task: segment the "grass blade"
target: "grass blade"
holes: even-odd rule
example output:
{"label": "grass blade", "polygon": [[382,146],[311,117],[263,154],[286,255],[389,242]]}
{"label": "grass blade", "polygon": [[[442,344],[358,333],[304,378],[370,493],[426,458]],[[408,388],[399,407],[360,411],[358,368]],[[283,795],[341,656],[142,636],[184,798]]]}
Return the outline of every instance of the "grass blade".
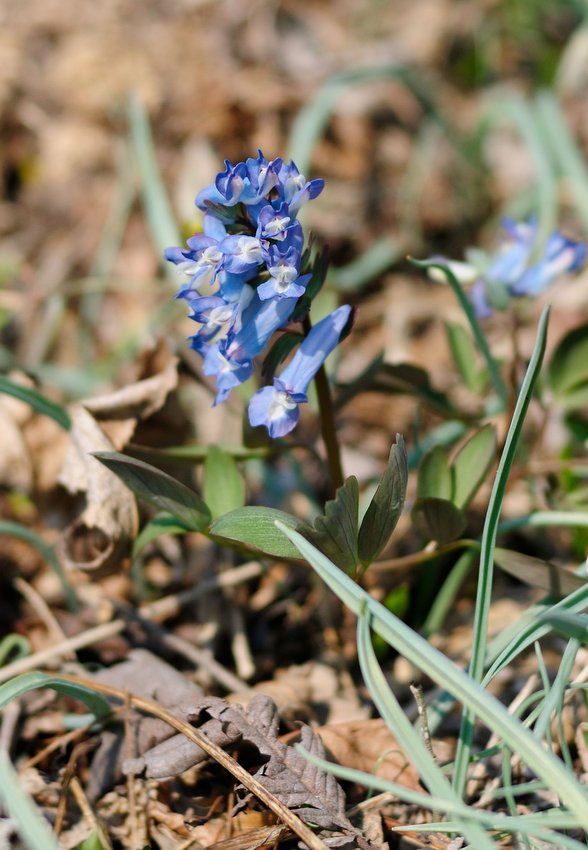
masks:
{"label": "grass blade", "polygon": [[[549,312],[548,306],[541,315],[534,349],[519,394],[494,482],[486,515],[481,544],[478,584],[474,617],[470,674],[476,682],[482,681],[487,650],[487,629],[493,582],[494,551],[500,514],[509,475],[511,470],[526,414],[541,367],[545,350]],[[463,716],[455,763],[454,785],[459,794],[463,795],[471,752],[475,715],[467,709]]]}
{"label": "grass blade", "polygon": [[66,410],[61,406],[51,401],[36,390],[21,385],[4,376],[0,376],[0,392],[8,394],[24,402],[37,412],[51,418],[61,426],[65,430],[71,429],[71,420]]}
{"label": "grass blade", "polygon": [[[415,730],[386,682],[373,650],[370,631],[370,615],[364,610],[358,618],[357,635],[358,656],[361,670],[364,680],[380,714],[390,728],[431,793],[447,801],[459,803],[459,799],[454,793],[450,783],[427,750],[420,736]],[[494,843],[478,826],[465,819],[458,822],[458,828],[468,840],[480,849],[494,850]]]}
{"label": "grass blade", "polygon": [[66,602],[71,611],[78,611],[78,601],[73,587],[67,579],[63,566],[53,548],[40,537],[37,533],[20,523],[8,520],[0,520],[0,536],[9,536],[18,538],[33,546],[43,557],[59,579]]}
{"label": "grass blade", "polygon": [[372,628],[391,646],[441,686],[448,690],[500,737],[510,747],[515,750],[532,770],[551,787],[557,787],[561,800],[573,813],[583,828],[588,829],[588,794],[575,777],[570,775],[557,757],[543,748],[531,733],[509,714],[506,708],[467,674],[362,589],[297,532],[277,521],[278,527],[290,540],[325,582],[357,616],[365,609],[371,614]]}
{"label": "grass blade", "polygon": [[63,850],[48,822],[44,819],[33,801],[20,786],[18,776],[5,750],[0,749],[0,799],[8,816],[14,820],[20,836],[30,850]]}
{"label": "grass blade", "polygon": [[508,390],[500,372],[499,367],[490,350],[485,336],[472,305],[461,284],[448,266],[443,263],[432,260],[421,261],[411,258],[411,263],[419,268],[426,269],[434,268],[439,270],[444,274],[456,297],[468,321],[477,346],[486,364],[490,377],[503,408],[506,408],[508,400]]}

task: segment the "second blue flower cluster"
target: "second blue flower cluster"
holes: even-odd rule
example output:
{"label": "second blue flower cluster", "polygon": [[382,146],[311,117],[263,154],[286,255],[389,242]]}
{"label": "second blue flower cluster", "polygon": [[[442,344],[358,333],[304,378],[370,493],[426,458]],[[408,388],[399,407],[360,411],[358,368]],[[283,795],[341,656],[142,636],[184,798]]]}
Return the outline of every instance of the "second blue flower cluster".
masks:
{"label": "second blue flower cluster", "polygon": [[[312,284],[320,287],[321,263],[310,265],[310,252],[305,248],[303,229],[296,216],[304,203],[317,197],[325,186],[322,179],[307,181],[293,162],[286,164],[280,157],[268,162],[259,150],[258,157],[233,165],[228,161],[213,183],[198,194],[195,204],[204,212],[202,232],[187,239],[187,248],[173,247],[164,252],[166,259],[176,264],[189,279],[176,296],[188,300],[192,317],[201,327],[190,339],[192,348],[203,357],[205,374],[215,378],[217,391],[215,405],[225,400],[233,388],[247,380],[254,370],[253,359],[263,352],[273,335],[304,314],[298,306]],[[343,306],[312,328],[280,378],[254,395],[248,413],[252,425],[265,425],[272,437],[282,436],[293,429],[299,417],[298,404],[305,401],[309,383],[337,343],[350,317],[351,307]]]}

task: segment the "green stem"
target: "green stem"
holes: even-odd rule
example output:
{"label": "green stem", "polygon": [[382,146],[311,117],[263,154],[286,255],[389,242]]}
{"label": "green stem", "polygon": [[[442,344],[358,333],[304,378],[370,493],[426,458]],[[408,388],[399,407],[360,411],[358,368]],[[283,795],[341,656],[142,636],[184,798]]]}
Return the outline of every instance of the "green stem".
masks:
{"label": "green stem", "polygon": [[501,374],[500,369],[490,350],[485,336],[471,304],[460,283],[449,267],[441,262],[431,261],[421,261],[410,259],[411,263],[417,267],[425,269],[435,268],[443,272],[457,299],[468,321],[477,346],[486,364],[492,382],[502,405],[503,410],[507,409],[509,393]]}
{"label": "green stem", "polygon": [[[317,392],[321,432],[326,451],[333,495],[344,482],[344,476],[341,462],[340,449],[336,433],[334,404],[327,374],[323,363],[316,374],[314,380]],[[306,316],[303,322],[304,331],[307,336],[312,326],[309,316]]]}

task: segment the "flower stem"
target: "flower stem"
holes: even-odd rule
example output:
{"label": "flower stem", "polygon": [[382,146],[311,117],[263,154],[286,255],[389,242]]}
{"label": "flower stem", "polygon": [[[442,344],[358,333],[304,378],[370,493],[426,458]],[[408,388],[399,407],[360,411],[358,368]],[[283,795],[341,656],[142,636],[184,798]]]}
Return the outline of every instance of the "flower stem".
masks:
{"label": "flower stem", "polygon": [[[340,453],[340,448],[336,432],[334,409],[332,396],[327,374],[323,363],[316,374],[314,380],[318,398],[321,432],[326,451],[333,496],[339,487],[343,485],[344,479]],[[303,321],[304,331],[307,336],[312,326],[308,315]]]}

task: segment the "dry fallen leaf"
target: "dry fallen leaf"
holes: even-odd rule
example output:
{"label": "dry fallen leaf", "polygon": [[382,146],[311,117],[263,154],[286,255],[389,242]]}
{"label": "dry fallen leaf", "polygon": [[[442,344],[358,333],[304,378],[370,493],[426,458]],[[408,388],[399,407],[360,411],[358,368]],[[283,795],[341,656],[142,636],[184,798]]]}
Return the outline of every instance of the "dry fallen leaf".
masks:
{"label": "dry fallen leaf", "polygon": [[71,421],[70,442],[60,480],[70,493],[84,493],[86,504],[84,511],[64,532],[61,547],[64,560],[69,567],[104,572],[120,564],[137,532],[138,524],[137,506],[132,492],[114,475],[91,455],[96,451],[111,451],[115,448],[86,408],[79,404],[70,408]]}
{"label": "dry fallen leaf", "polygon": [[80,402],[70,407],[72,423],[69,446],[59,481],[72,493],[85,493],[86,509],[64,533],[62,549],[66,564],[85,570],[105,572],[119,565],[137,532],[138,518],[135,499],[130,490],[114,475],[92,456],[93,451],[121,450],[131,438],[139,420],[146,418],[162,407],[168,394],[177,384],[177,359],[163,346],[154,353],[154,361],[163,359],[163,365],[155,374],[108,394]]}

